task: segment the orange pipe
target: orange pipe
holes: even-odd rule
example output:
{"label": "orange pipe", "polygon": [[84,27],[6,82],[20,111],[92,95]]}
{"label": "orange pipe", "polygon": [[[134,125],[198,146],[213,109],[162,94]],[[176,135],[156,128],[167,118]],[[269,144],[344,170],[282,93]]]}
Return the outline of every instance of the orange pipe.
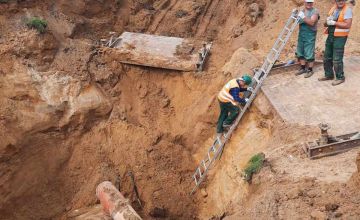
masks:
{"label": "orange pipe", "polygon": [[104,181],[97,186],[96,191],[96,195],[98,199],[99,199],[105,213],[111,216],[113,220],[141,220],[141,218],[132,207],[129,203],[127,199],[120,193],[112,183],[108,181]]}

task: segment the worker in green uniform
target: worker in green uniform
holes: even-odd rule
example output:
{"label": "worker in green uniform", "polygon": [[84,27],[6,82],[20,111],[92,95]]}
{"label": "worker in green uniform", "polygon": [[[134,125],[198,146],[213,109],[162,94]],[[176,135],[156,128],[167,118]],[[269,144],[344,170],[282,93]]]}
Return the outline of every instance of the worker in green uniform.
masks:
{"label": "worker in green uniform", "polygon": [[319,79],[319,81],[323,81],[330,80],[334,79],[334,73],[335,71],[336,80],[331,84],[334,86],[341,84],[345,81],[343,62],[344,49],[350,30],[352,22],[352,11],[351,7],[347,6],[344,0],[335,0],[335,5],[330,9],[326,23],[324,24],[327,29],[325,33],[329,35],[328,36],[325,44],[324,61],[324,66],[325,76]]}
{"label": "worker in green uniform", "polygon": [[[299,28],[298,41],[296,55],[301,65],[300,70],[294,74],[297,75],[305,74],[304,77],[307,78],[313,76],[313,69],[315,57],[315,46],[317,30],[317,26],[319,17],[319,13],[317,9],[313,7],[314,3],[314,0],[305,0],[304,9],[298,13],[298,17],[300,18],[299,23]],[[309,66],[306,69],[306,63]]]}

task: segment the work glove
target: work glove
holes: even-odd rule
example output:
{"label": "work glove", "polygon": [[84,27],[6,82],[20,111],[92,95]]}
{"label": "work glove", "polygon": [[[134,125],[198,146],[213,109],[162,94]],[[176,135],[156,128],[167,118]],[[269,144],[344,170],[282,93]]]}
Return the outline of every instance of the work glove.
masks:
{"label": "work glove", "polygon": [[305,15],[303,11],[301,11],[298,13],[298,17],[302,19],[306,18],[305,17]]}
{"label": "work glove", "polygon": [[334,17],[333,16],[329,16],[329,18],[328,16],[326,20],[334,20]]}
{"label": "work glove", "polygon": [[327,20],[327,25],[330,26],[334,26],[336,23],[336,21],[332,20]]}
{"label": "work glove", "polygon": [[247,91],[253,92],[255,90],[251,87],[247,87]]}

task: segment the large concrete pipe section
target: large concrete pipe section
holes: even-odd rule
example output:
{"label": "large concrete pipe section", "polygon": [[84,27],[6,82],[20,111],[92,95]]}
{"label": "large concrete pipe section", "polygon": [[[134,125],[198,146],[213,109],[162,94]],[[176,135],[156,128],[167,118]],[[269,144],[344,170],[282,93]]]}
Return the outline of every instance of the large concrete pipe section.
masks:
{"label": "large concrete pipe section", "polygon": [[96,191],[96,195],[98,199],[99,199],[105,213],[109,215],[115,220],[141,220],[141,218],[132,207],[129,203],[127,199],[118,191],[112,183],[108,181],[104,181],[97,186]]}

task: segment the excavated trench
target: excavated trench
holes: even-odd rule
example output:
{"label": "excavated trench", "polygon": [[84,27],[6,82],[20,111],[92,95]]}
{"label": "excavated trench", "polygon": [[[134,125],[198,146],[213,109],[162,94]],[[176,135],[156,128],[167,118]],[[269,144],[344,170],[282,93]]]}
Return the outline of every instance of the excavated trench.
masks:
{"label": "excavated trench", "polygon": [[[298,131],[303,128],[288,129],[284,127],[264,97],[260,96],[252,109],[225,149],[224,155],[202,190],[194,196],[188,196],[192,186],[191,176],[195,167],[212,140],[218,111],[215,95],[225,82],[238,74],[239,69],[245,72],[258,65],[258,59],[254,54],[261,58],[264,51],[257,51],[260,46],[268,48],[276,34],[268,29],[269,39],[261,42],[261,36],[252,31],[259,22],[265,22],[262,26],[270,25],[261,19],[266,7],[275,8],[278,3],[272,5],[265,1],[210,0],[182,1],[178,0],[142,1],[86,1],[78,0],[71,4],[66,1],[53,1],[46,3],[38,1],[22,1],[0,4],[0,23],[2,34],[0,44],[0,111],[0,197],[0,216],[4,219],[67,219],[67,214],[78,208],[90,207],[96,204],[95,187],[103,180],[119,181],[121,191],[144,219],[154,219],[163,217],[167,219],[203,219],[222,215],[233,208],[232,201],[236,201],[245,196],[246,188],[241,179],[240,172],[249,157],[277,143],[286,143],[295,140],[290,132],[282,139],[279,131]],[[115,57],[98,47],[96,41],[114,30],[120,33],[125,30],[182,37],[193,37],[216,41],[206,72],[198,74],[124,65],[117,62]],[[40,16],[49,22],[48,33],[41,35],[26,28],[23,21],[30,16]],[[133,171],[143,208],[136,201],[128,171]],[[279,19],[279,13],[271,14],[274,20]],[[285,3],[291,8],[294,3]],[[304,136],[311,134],[299,132]]]}
{"label": "excavated trench", "polygon": [[[1,58],[1,138],[1,192],[0,214],[3,219],[41,219],[66,218],[66,214],[76,209],[96,204],[95,188],[100,181],[120,179],[121,192],[135,202],[128,171],[134,173],[143,207],[139,208],[136,202],[132,204],[144,218],[165,217],[171,219],[192,219],[198,216],[197,198],[189,196],[191,177],[196,162],[192,156],[213,133],[217,107],[213,94],[224,81],[216,82],[218,77],[210,73],[205,73],[197,77],[193,74],[142,67],[123,65],[96,46],[96,39],[107,36],[107,32],[114,30],[143,31],[150,27],[149,32],[180,36],[190,36],[196,34],[196,29],[192,30],[194,23],[201,27],[200,14],[207,19],[203,35],[210,25],[207,13],[217,13],[212,5],[205,13],[204,8],[216,3],[223,10],[229,10],[229,6],[216,2],[197,1],[119,2],[115,5],[112,1],[95,1],[89,4],[79,0],[70,5],[66,1],[52,2],[27,1],[1,4],[2,43]],[[41,35],[25,27],[24,20],[32,16],[38,16],[48,21],[48,32]],[[177,20],[176,25],[168,27],[169,20]],[[180,9],[185,13],[183,18],[177,13]],[[210,27],[215,29],[217,21]],[[159,215],[156,210],[162,210]],[[6,17],[11,13],[11,18]]]}
{"label": "excavated trench", "polygon": [[[100,181],[109,180],[113,182],[120,177],[120,188],[122,193],[131,200],[134,207],[144,218],[159,217],[154,210],[158,209],[165,210],[162,215],[170,219],[190,219],[199,217],[200,213],[205,216],[216,215],[223,207],[214,206],[216,209],[205,206],[201,209],[203,200],[200,193],[194,196],[188,196],[192,186],[191,175],[198,160],[193,158],[193,154],[202,156],[207,143],[211,140],[214,124],[210,119],[215,117],[216,107],[215,103],[207,101],[196,108],[188,107],[193,102],[191,90],[186,87],[184,76],[164,76],[162,72],[156,73],[156,70],[146,71],[142,68],[130,67],[124,74],[113,90],[117,99],[111,112],[103,117],[85,122],[85,125],[68,126],[60,129],[52,128],[35,133],[23,135],[21,140],[12,146],[8,145],[5,150],[7,157],[3,157],[2,169],[7,171],[2,177],[2,194],[6,196],[1,205],[0,214],[6,219],[26,219],[59,218],[76,209],[96,204],[95,188]],[[243,139],[248,144],[241,146],[248,150],[242,152],[239,157],[248,157],[264,148],[269,136],[269,121],[258,122],[263,115],[257,111],[246,118],[245,127],[236,134],[234,142]],[[209,203],[215,203],[221,198],[226,202],[226,196],[234,192],[227,182],[230,176],[209,178],[210,183],[214,182],[208,190],[226,184],[225,190],[217,189],[208,198]],[[144,207],[140,208],[135,199],[130,179],[128,175],[129,170],[134,173],[141,200]],[[234,151],[232,143],[226,149],[220,167],[231,166],[233,162],[223,164]],[[241,182],[238,173],[232,173],[230,178],[233,183]],[[176,97],[177,91],[189,91],[188,96]],[[254,142],[254,134],[265,138]],[[251,137],[243,137],[250,128],[252,132]],[[133,94],[142,98],[126,100]],[[187,118],[190,114],[200,119]],[[127,85],[135,85],[135,89],[130,89]],[[89,113],[86,117],[93,118],[94,114]],[[239,168],[246,162],[242,158]],[[198,146],[199,150],[190,147]],[[137,84],[141,77],[141,84]],[[170,80],[174,82],[167,85]],[[268,115],[270,122],[272,116]],[[257,146],[248,148],[253,144]],[[208,94],[210,100],[212,95]]]}

